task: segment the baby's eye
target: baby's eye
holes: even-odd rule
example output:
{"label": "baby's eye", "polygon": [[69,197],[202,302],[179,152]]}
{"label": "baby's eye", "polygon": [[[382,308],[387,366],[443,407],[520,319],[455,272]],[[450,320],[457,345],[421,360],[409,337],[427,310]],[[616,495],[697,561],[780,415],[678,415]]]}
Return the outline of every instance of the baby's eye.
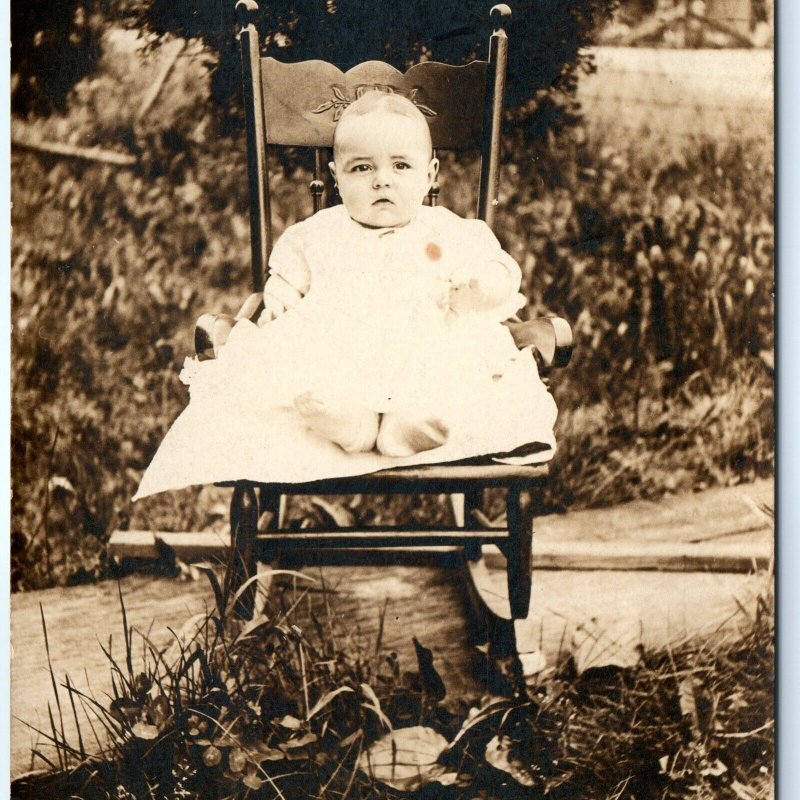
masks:
{"label": "baby's eye", "polygon": [[367,172],[371,169],[370,165],[366,164],[357,164],[352,168],[351,172]]}
{"label": "baby's eye", "polygon": [[411,167],[408,163],[404,162],[397,162],[395,165],[395,169],[402,171],[405,170],[410,169]]}

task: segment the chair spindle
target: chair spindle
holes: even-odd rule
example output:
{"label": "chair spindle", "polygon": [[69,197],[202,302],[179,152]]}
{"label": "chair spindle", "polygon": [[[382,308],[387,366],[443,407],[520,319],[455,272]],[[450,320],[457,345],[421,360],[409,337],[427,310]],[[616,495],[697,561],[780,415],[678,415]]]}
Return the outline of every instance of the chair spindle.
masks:
{"label": "chair spindle", "polygon": [[[428,193],[429,198],[430,202],[430,206],[434,207],[437,205],[440,192],[440,185],[438,179],[434,180]],[[437,152],[435,148],[433,150],[433,157],[436,158],[437,156]]]}
{"label": "chair spindle", "polygon": [[321,148],[315,148],[314,179],[310,182],[309,187],[312,196],[313,208],[314,213],[317,213],[322,207],[325,187],[322,179],[323,161],[323,156]]}
{"label": "chair spindle", "polygon": [[511,11],[507,5],[501,4],[491,8],[491,19],[494,30],[490,40],[486,102],[484,110],[484,146],[482,150],[478,216],[492,228],[499,194],[499,177],[500,137],[506,74],[508,39],[505,28],[510,23]]}

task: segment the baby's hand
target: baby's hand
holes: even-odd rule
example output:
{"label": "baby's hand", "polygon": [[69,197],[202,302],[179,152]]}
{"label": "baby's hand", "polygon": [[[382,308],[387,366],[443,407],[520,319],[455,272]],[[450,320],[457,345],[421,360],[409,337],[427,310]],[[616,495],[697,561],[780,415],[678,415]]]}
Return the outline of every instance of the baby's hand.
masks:
{"label": "baby's hand", "polygon": [[273,297],[265,295],[264,300],[264,308],[257,321],[257,325],[261,327],[282,315],[287,310],[285,306]]}
{"label": "baby's hand", "polygon": [[460,316],[474,311],[479,310],[481,293],[479,288],[477,279],[474,278],[467,283],[463,283],[456,285],[452,285],[449,291],[449,296],[448,309]]}
{"label": "baby's hand", "polygon": [[260,327],[283,315],[286,311],[296,306],[303,298],[303,294],[289,284],[279,276],[274,276],[269,280],[265,289],[263,299],[265,308],[259,317],[257,324]]}
{"label": "baby's hand", "polygon": [[514,279],[505,265],[497,260],[478,264],[466,270],[460,270],[454,275],[449,294],[449,309],[459,315],[474,312],[491,310],[509,299],[516,290]]}

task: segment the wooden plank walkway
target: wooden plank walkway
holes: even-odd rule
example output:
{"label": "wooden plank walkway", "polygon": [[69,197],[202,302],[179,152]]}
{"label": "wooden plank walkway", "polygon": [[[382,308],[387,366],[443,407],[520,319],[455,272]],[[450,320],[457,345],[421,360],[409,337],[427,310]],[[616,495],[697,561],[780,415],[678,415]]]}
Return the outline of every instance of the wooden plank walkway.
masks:
{"label": "wooden plank walkway", "polygon": [[[654,647],[690,636],[735,633],[742,619],[739,605],[749,608],[764,579],[741,574],[534,570],[533,616],[514,625],[520,652],[541,649],[552,664],[573,629],[594,616],[602,624],[641,623],[645,645]],[[392,562],[385,552],[375,555],[392,565],[325,566],[322,571],[335,615],[363,641],[374,643],[383,612],[383,649],[397,652],[403,669],[414,669],[413,635],[434,652],[435,662],[453,698],[481,693],[485,679],[475,645],[485,641],[487,632],[471,618],[462,571],[433,565],[427,560]],[[109,669],[99,644],[113,636],[115,653],[122,654],[122,626],[116,582],[11,595],[12,677],[11,769],[14,777],[31,768],[30,748],[37,738],[20,720],[47,729],[47,701],[53,702],[40,616],[40,604],[46,620],[54,673],[60,681],[68,673],[72,682],[83,689],[88,685],[99,699],[109,690]],[[634,503],[607,510],[580,512],[539,520],[534,544],[558,541],[606,542],[609,547],[636,539],[687,544],[712,538],[739,543],[743,553],[769,545],[773,538],[769,519],[758,511],[758,503],[772,504],[772,481],[761,481],[756,484],[670,498],[660,503]],[[182,581],[133,576],[120,583],[130,624],[162,648],[172,639],[168,627],[178,628],[191,616],[213,602],[207,581]],[[299,608],[298,625],[323,598],[316,592]],[[489,560],[488,581],[504,582],[505,574],[492,568]],[[310,575],[319,575],[318,567],[309,567]]]}

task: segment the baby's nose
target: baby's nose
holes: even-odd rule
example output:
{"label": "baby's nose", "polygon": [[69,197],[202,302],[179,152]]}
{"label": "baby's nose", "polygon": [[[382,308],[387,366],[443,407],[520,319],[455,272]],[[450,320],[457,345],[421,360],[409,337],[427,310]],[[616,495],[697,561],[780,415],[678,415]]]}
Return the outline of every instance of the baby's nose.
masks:
{"label": "baby's nose", "polygon": [[376,188],[389,185],[391,181],[391,171],[386,169],[378,169],[374,171],[373,184]]}

